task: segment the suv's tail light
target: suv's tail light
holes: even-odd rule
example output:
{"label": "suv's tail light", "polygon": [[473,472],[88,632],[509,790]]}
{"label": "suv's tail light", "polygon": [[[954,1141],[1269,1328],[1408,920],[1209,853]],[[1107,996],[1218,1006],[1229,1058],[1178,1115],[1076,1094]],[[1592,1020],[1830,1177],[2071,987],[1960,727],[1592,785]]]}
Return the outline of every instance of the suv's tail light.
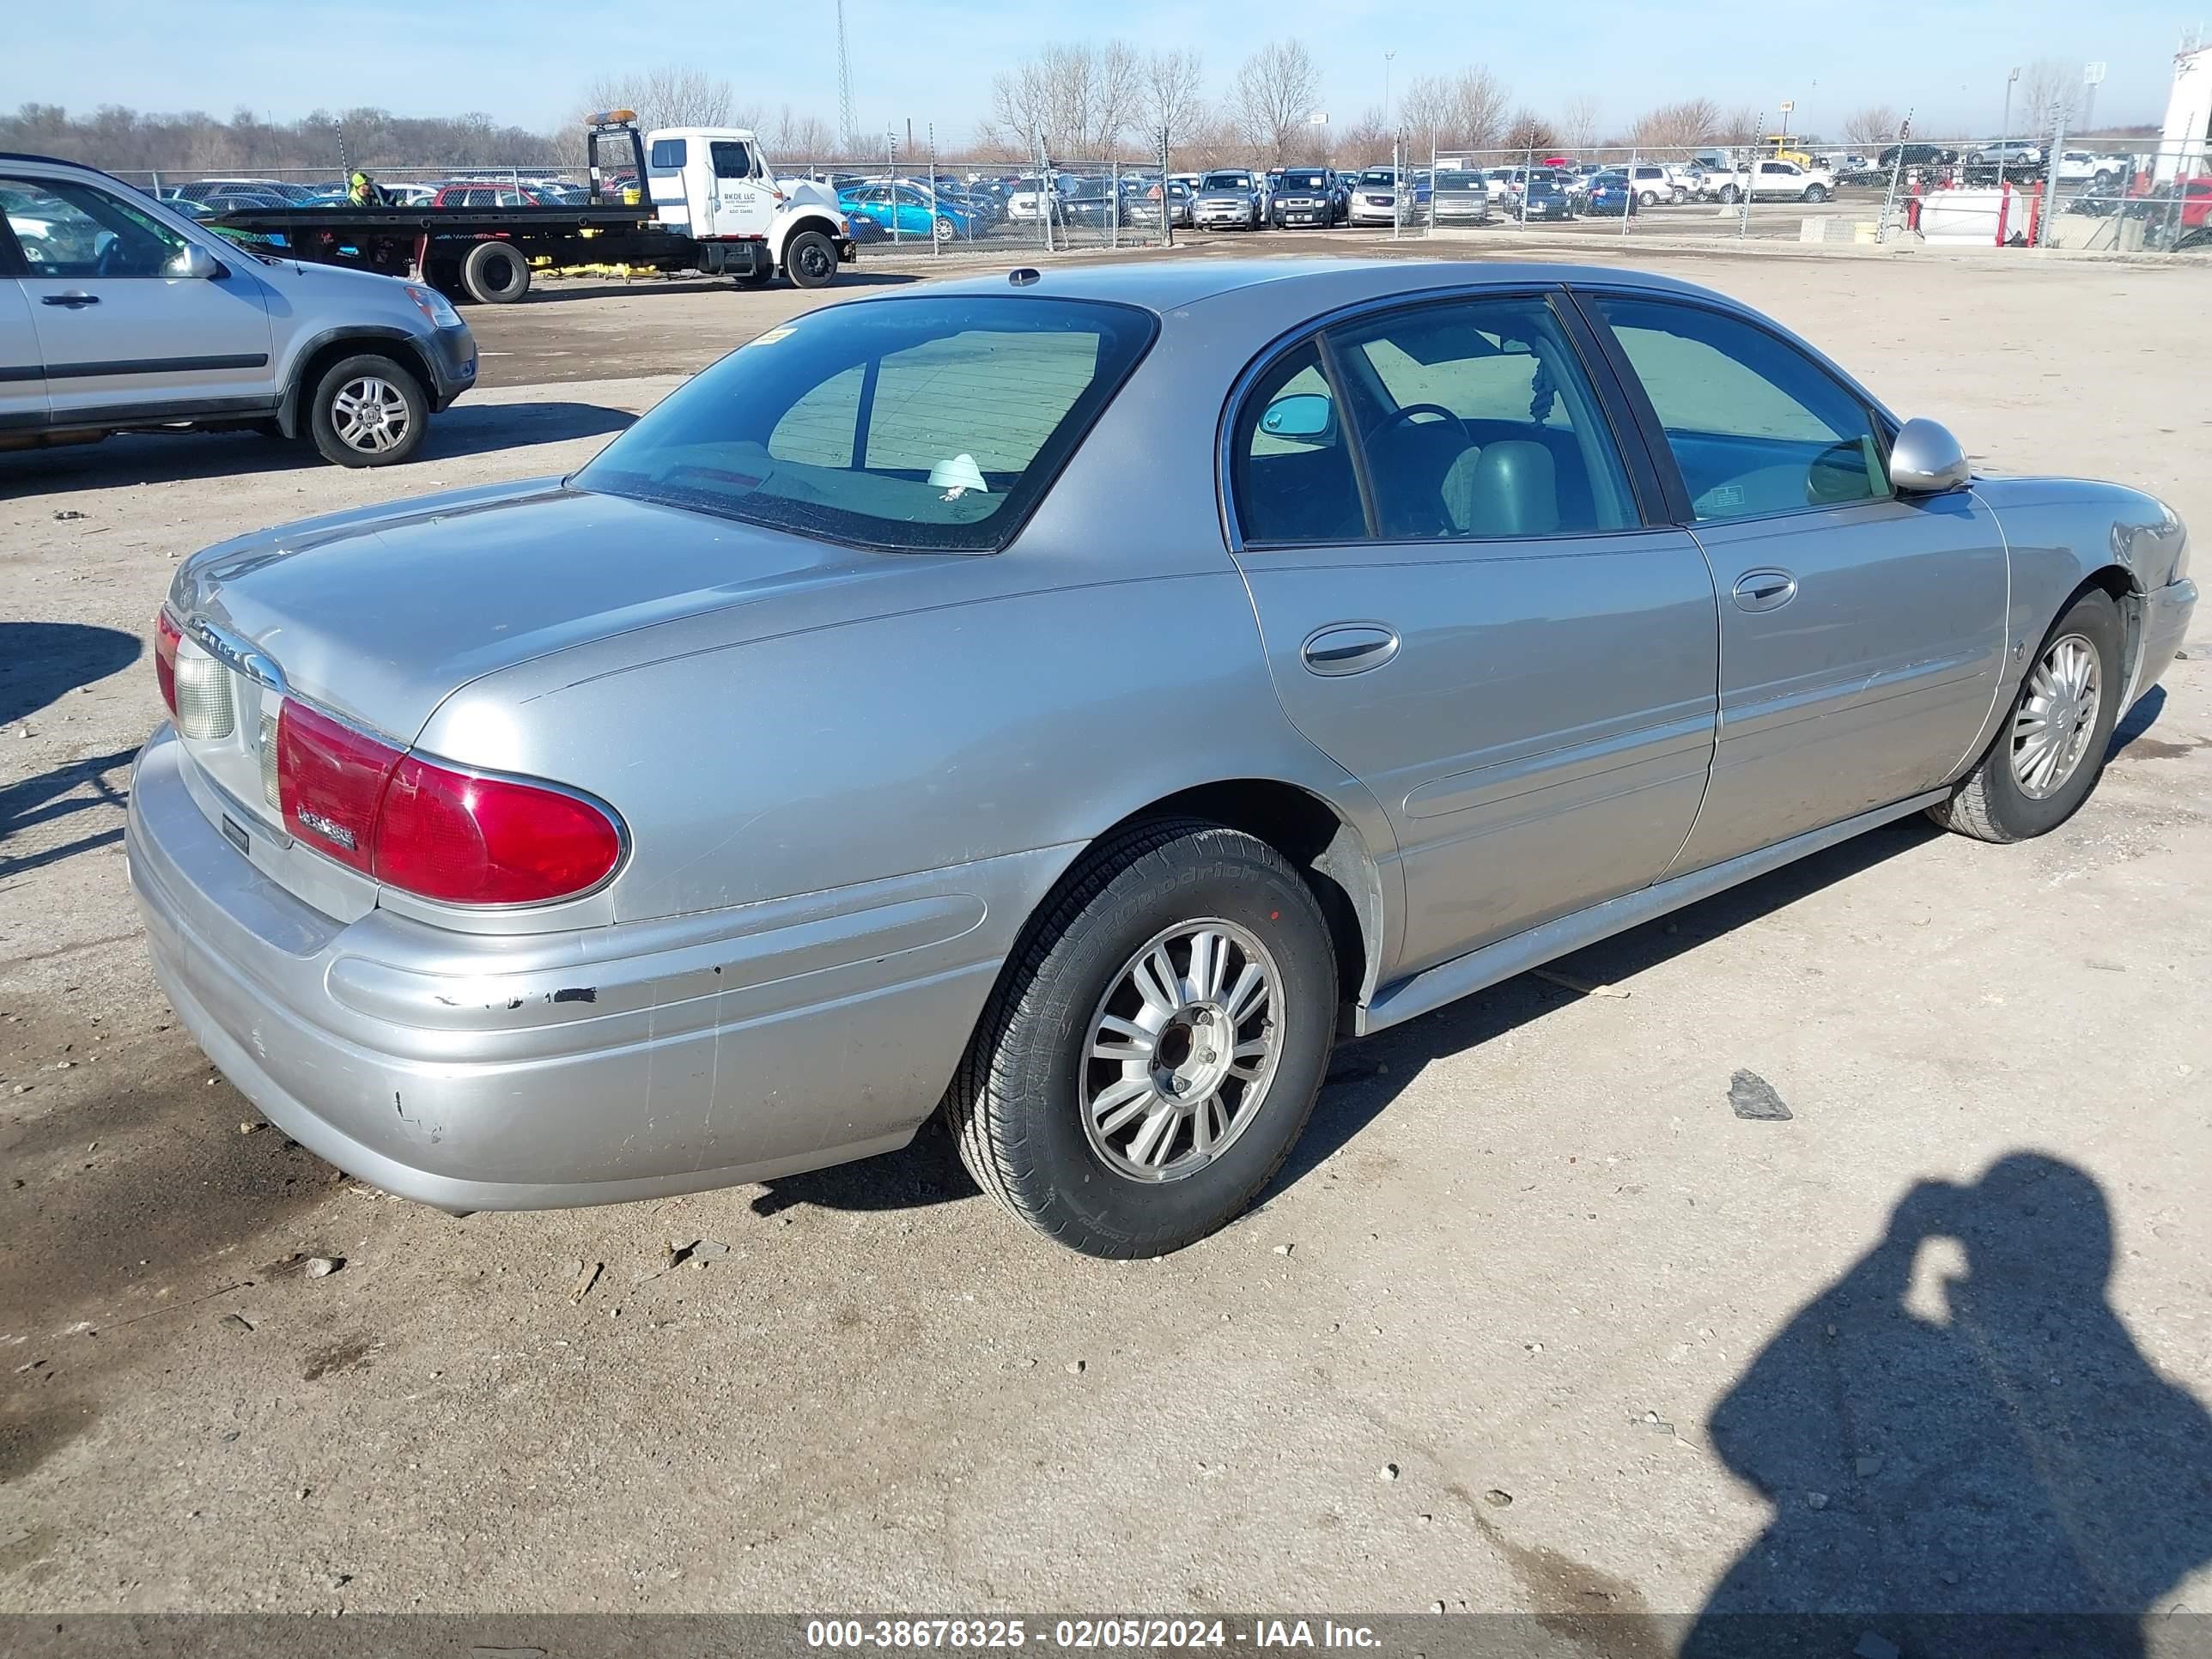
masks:
{"label": "suv's tail light", "polygon": [[163,700],[173,718],[177,712],[178,702],[175,681],[176,661],[181,635],[179,628],[164,607],[157,611],[155,663],[158,685]]}
{"label": "suv's tail light", "polygon": [[613,871],[622,854],[622,832],[608,811],[578,796],[544,785],[463,773],[408,754],[288,699],[277,721],[276,770],[278,798],[286,827],[309,845],[386,884],[439,902],[472,905],[538,903],[567,897],[596,886]]}

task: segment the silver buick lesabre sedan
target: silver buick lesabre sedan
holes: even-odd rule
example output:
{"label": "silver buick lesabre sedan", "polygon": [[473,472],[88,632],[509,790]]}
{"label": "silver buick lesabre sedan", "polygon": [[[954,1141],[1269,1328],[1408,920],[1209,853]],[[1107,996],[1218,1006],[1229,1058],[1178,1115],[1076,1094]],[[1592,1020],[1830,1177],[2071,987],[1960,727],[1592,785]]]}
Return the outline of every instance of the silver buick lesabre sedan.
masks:
{"label": "silver buick lesabre sedan", "polygon": [[173,715],[137,761],[127,845],[161,984],[215,1063],[285,1133],[368,1182],[453,1211],[614,1201],[755,1180],[897,1148],[941,1108],[979,1184],[1049,1237],[1105,1256],[1165,1252],[1221,1226],[1263,1188],[1304,1127],[1338,1034],[1372,1032],[1905,813],[2000,843],[2051,830],[2094,787],[2118,716],[2169,664],[2195,605],[2184,527],[2157,499],[2104,483],[1977,476],[1940,426],[1900,419],[1805,342],[1714,293],[1613,270],[1314,261],[1025,270],[836,305],[770,330],[689,382],[575,474],[317,519],[210,548],[184,564],[158,620],[158,678]]}

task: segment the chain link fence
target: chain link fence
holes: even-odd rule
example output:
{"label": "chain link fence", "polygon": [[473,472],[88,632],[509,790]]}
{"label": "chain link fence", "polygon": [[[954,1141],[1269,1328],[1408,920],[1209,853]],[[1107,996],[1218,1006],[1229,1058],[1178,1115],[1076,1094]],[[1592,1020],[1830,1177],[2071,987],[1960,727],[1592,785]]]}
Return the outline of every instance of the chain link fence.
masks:
{"label": "chain link fence", "polygon": [[[2212,168],[2201,144],[2172,148],[2072,140],[2061,131],[2040,142],[1913,138],[1863,150],[1779,137],[1750,146],[1449,149],[1409,137],[1380,155],[1340,156],[1328,168],[1252,167],[1260,225],[1398,240],[1546,233],[1589,238],[1929,246],[2042,246],[2130,255],[2212,249]],[[1194,221],[1199,173],[1176,171],[1170,154],[976,158],[887,139],[882,156],[771,158],[778,179],[808,179],[834,193],[866,255],[1085,251],[1148,247],[1222,234]],[[408,204],[461,208],[582,203],[588,191],[585,168],[566,163],[518,163],[505,167],[393,167],[375,169],[378,185]],[[214,211],[240,206],[307,205],[343,198],[345,181],[331,169],[283,169],[251,179],[167,169],[125,175],[144,189]]]}

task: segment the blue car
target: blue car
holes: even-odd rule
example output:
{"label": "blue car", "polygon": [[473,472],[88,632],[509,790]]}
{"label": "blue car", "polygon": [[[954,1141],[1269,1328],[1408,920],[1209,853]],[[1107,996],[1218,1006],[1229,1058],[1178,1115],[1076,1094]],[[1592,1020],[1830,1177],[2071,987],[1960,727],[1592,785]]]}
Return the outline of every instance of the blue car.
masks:
{"label": "blue car", "polygon": [[900,182],[855,185],[839,191],[839,206],[848,218],[869,218],[888,233],[945,242],[974,239],[985,229],[980,213],[946,197],[939,197],[933,206],[929,194],[916,185]]}
{"label": "blue car", "polygon": [[1619,172],[1607,172],[1598,174],[1593,179],[1585,199],[1583,211],[1589,216],[1614,216],[1637,213],[1638,207],[1636,191],[1632,188],[1626,174]]}

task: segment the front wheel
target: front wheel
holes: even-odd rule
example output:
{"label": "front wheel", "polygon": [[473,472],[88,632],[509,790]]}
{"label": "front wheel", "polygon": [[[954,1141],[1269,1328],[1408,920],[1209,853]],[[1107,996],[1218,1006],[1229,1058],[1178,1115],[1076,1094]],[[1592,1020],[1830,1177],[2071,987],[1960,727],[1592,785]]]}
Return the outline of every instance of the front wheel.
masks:
{"label": "front wheel", "polygon": [[803,289],[814,289],[828,285],[836,274],[837,252],[827,235],[817,230],[803,230],[793,236],[784,252],[785,269],[793,284]]}
{"label": "front wheel", "polygon": [[344,359],[326,370],[309,392],[309,429],[317,449],[328,460],[348,467],[370,467],[395,464],[410,459],[422,442],[429,418],[428,402],[416,375],[393,359],[378,355],[362,355]]}
{"label": "front wheel", "polygon": [[1802,199],[1805,203],[1816,204],[1825,202],[1827,198],[1827,193],[1825,188],[1818,185],[1807,186],[1802,194]]}
{"label": "front wheel", "polygon": [[1112,1258],[1164,1255],[1211,1234],[1237,1217],[1273,1177],[1305,1126],[1324,1074],[1337,1017],[1336,957],[1318,902],[1297,870],[1268,843],[1219,825],[1185,818],[1138,825],[1107,842],[1086,858],[1001,979],[945,1100],[945,1109],[963,1161],[984,1190],[1045,1235],[1084,1253]]}
{"label": "front wheel", "polygon": [[1658,202],[1656,193],[1648,190],[1640,193],[1637,198],[1639,205],[1645,208],[1655,207]]}
{"label": "front wheel", "polygon": [[2122,711],[2124,632],[2118,611],[2108,595],[2094,588],[2080,596],[2047,633],[1990,749],[1946,801],[1929,809],[1929,816],[1947,828],[1984,841],[2007,843],[2043,835],[2063,823],[2087,798],[2101,773],[2111,734]]}

